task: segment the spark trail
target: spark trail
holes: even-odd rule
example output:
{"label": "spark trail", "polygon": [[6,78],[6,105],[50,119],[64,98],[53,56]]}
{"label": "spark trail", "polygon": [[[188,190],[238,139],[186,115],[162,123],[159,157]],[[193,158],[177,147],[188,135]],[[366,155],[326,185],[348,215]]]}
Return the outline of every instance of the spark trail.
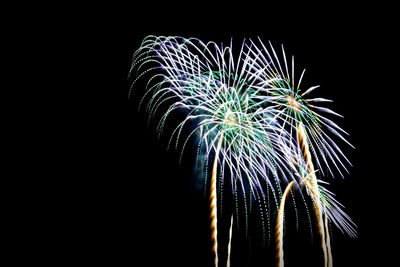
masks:
{"label": "spark trail", "polygon": [[223,133],[221,133],[219,139],[216,150],[212,173],[211,181],[210,206],[211,231],[211,237],[213,250],[215,258],[214,259],[214,263],[216,267],[218,266],[218,253],[217,230],[217,192],[216,187],[217,189],[217,178],[218,160],[221,147],[223,140]]}
{"label": "spark trail", "polygon": [[231,248],[232,236],[233,220],[233,215],[231,215],[230,225],[229,232],[228,248],[227,255],[227,265],[225,266],[230,267],[231,263],[230,264]]}
{"label": "spark trail", "polygon": [[315,173],[314,166],[311,159],[311,154],[309,150],[309,146],[307,141],[307,137],[302,123],[299,123],[297,131],[298,142],[300,146],[303,153],[304,158],[306,162],[308,169],[309,182],[305,184],[309,186],[313,196],[315,215],[316,215],[318,231],[321,237],[321,246],[323,251],[324,257],[324,266],[327,267],[328,265],[328,256],[327,247],[331,246],[327,242],[325,235],[325,230],[323,220],[323,216],[321,204],[321,197],[319,192],[318,183]]}
{"label": "spark trail", "polygon": [[288,184],[282,196],[279,208],[276,227],[276,244],[278,267],[284,267],[284,260],[283,255],[284,257],[283,246],[283,228],[284,212],[284,208],[287,196],[290,190],[294,183],[294,181],[293,181]]}

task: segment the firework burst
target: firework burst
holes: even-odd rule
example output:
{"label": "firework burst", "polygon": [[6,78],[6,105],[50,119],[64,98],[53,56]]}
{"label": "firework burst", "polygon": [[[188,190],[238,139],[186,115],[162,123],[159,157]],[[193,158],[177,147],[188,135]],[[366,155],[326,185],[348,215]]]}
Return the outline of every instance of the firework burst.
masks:
{"label": "firework burst", "polygon": [[333,101],[322,98],[305,98],[314,90],[320,86],[313,86],[302,92],[301,85],[305,69],[301,73],[298,84],[296,84],[294,72],[294,57],[292,57],[290,69],[286,57],[285,51],[282,45],[281,60],[270,42],[268,50],[261,42],[261,50],[252,42],[255,52],[263,56],[257,56],[257,63],[253,64],[255,71],[262,69],[260,80],[274,80],[272,85],[273,89],[269,91],[269,97],[265,97],[274,108],[273,114],[281,121],[281,126],[288,130],[291,136],[296,136],[296,141],[291,144],[292,151],[297,151],[292,154],[298,156],[292,162],[292,167],[301,178],[299,182],[305,186],[314,203],[318,230],[320,235],[325,261],[325,266],[332,266],[332,258],[329,238],[328,219],[341,229],[354,238],[356,234],[354,224],[341,208],[339,203],[333,198],[333,194],[319,184],[313,162],[317,163],[318,171],[319,169],[324,177],[323,166],[327,167],[329,172],[333,177],[332,164],[343,178],[343,170],[347,171],[345,164],[351,164],[339,147],[325,130],[329,132],[352,147],[350,143],[342,136],[347,133],[331,120],[318,112],[323,112],[337,116],[343,117],[328,108],[319,106],[313,103],[328,102]]}
{"label": "firework burst", "polygon": [[[133,84],[147,73],[151,73],[140,106],[144,104],[150,122],[158,111],[163,111],[157,125],[159,136],[163,133],[167,120],[175,113],[185,114],[184,119],[172,130],[168,146],[180,147],[182,156],[186,146],[191,138],[197,141],[198,150],[207,159],[212,158],[212,169],[210,183],[210,210],[212,239],[215,256],[215,266],[218,266],[217,217],[218,200],[217,179],[229,179],[236,197],[238,189],[242,192],[245,203],[246,225],[247,230],[248,205],[245,199],[265,199],[265,194],[270,191],[281,214],[288,189],[282,197],[281,185],[286,183],[299,189],[304,188],[314,201],[319,229],[324,237],[322,217],[325,214],[325,226],[328,219],[354,237],[355,231],[351,221],[341,209],[331,193],[319,184],[315,174],[314,160],[322,173],[322,164],[332,173],[331,164],[342,174],[341,169],[347,170],[342,160],[349,162],[334,141],[324,132],[323,127],[348,143],[341,133],[346,133],[329,119],[317,113],[316,110],[336,114],[330,110],[309,103],[328,101],[321,98],[305,99],[304,97],[317,87],[312,87],[301,94],[300,85],[304,70],[296,86],[294,79],[294,63],[292,59],[291,76],[286,61],[286,56],[282,47],[285,68],[283,72],[278,56],[272,46],[268,50],[260,41],[261,47],[252,42],[243,41],[238,57],[234,57],[232,41],[227,47],[211,42],[205,43],[195,38],[149,36],[143,40],[141,47],[134,53],[131,71],[136,73]],[[191,129],[185,137],[181,136],[185,127]],[[327,241],[323,238],[325,256]],[[234,213],[232,215],[230,230],[231,231]]]}

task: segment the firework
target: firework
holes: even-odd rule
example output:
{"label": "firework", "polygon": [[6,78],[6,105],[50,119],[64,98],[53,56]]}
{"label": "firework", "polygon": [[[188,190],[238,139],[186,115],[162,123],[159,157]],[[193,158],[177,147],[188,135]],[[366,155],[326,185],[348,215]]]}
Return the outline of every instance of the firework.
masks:
{"label": "firework", "polygon": [[[181,137],[182,129],[189,120],[195,121],[197,125],[183,143],[183,151],[189,139],[196,131],[200,132],[199,146],[204,145],[207,157],[214,150],[214,162],[212,170],[210,199],[212,238],[216,265],[218,261],[217,252],[217,220],[216,183],[218,161],[220,166],[221,179],[224,179],[224,172],[228,171],[232,180],[231,184],[236,185],[238,180],[240,189],[245,193],[243,182],[245,178],[251,186],[251,193],[256,194],[262,191],[260,177],[264,177],[265,181],[270,182],[270,178],[266,176],[268,170],[272,170],[275,179],[292,175],[285,163],[288,160],[280,147],[286,135],[282,133],[282,128],[268,122],[266,111],[257,101],[258,93],[253,87],[254,76],[250,71],[248,52],[246,55],[242,47],[237,65],[234,61],[231,48],[220,49],[215,43],[204,44],[196,39],[170,38],[151,38],[143,42],[142,46],[134,56],[133,67],[140,69],[143,65],[156,61],[157,65],[154,69],[161,69],[165,71],[160,82],[156,82],[148,88],[144,97],[149,96],[147,108],[151,118],[162,103],[167,101],[174,100],[160,120],[158,128],[161,135],[167,118],[172,112],[185,110],[187,114],[185,119],[172,131],[170,143],[176,135],[176,148]],[[160,74],[155,74],[150,80],[156,79]],[[204,58],[204,64],[199,58]],[[264,87],[269,84],[264,82]]]}
{"label": "firework", "polygon": [[[324,254],[325,266],[332,266],[332,260],[329,237],[328,220],[332,221],[342,230],[352,236],[356,234],[354,224],[346,214],[340,209],[339,204],[326,189],[319,185],[313,160],[317,163],[319,169],[324,176],[322,164],[328,168],[329,172],[333,177],[332,164],[343,177],[342,169],[347,170],[343,161],[350,163],[338,146],[323,128],[327,129],[337,137],[352,147],[342,134],[348,134],[329,119],[317,112],[320,111],[342,117],[328,108],[317,106],[310,103],[321,102],[332,102],[331,100],[320,98],[303,98],[320,86],[313,86],[303,92],[300,86],[305,70],[301,73],[299,81],[296,85],[294,74],[294,56],[291,62],[291,71],[289,72],[288,64],[283,46],[282,50],[283,64],[271,44],[269,50],[261,43],[263,49],[259,49],[253,42],[255,51],[265,56],[258,57],[256,68],[264,67],[260,76],[261,80],[267,80],[274,79],[270,96],[267,100],[275,107],[274,113],[280,118],[282,127],[286,127],[291,136],[296,135],[297,139],[294,143],[293,149],[299,148],[300,152],[296,153],[301,159],[294,164],[296,169],[314,202],[318,230],[321,237],[321,244]],[[323,221],[325,215],[325,224]]]}
{"label": "firework", "polygon": [[[312,87],[301,94],[300,85],[304,70],[297,85],[294,80],[294,63],[292,58],[291,76],[289,73],[285,54],[282,48],[286,73],[282,68],[279,59],[272,45],[269,50],[261,43],[261,49],[253,42],[243,42],[236,59],[233,54],[233,43],[225,47],[212,42],[205,43],[195,38],[149,36],[143,40],[141,47],[134,53],[131,71],[136,73],[134,84],[139,79],[150,73],[144,94],[139,106],[145,105],[149,121],[155,119],[157,114],[163,110],[157,125],[159,135],[163,134],[168,118],[177,112],[185,116],[172,132],[167,147],[181,148],[181,159],[186,146],[192,138],[197,142],[198,159],[200,154],[213,161],[210,183],[210,208],[211,232],[215,257],[214,265],[218,267],[217,217],[218,199],[217,180],[229,179],[236,198],[239,189],[243,194],[247,232],[247,198],[265,199],[265,193],[272,192],[277,207],[282,205],[291,186],[304,187],[314,201],[319,230],[323,238],[324,254],[328,263],[328,253],[326,247],[330,237],[324,238],[324,227],[327,229],[328,219],[354,237],[355,232],[350,219],[340,208],[330,192],[318,184],[313,161],[322,172],[322,165],[326,166],[332,175],[331,164],[342,174],[342,169],[347,170],[342,161],[349,162],[337,145],[322,129],[326,128],[341,139],[348,143],[341,133],[346,133],[329,119],[319,114],[315,110],[336,114],[332,110],[309,104],[328,100],[322,98],[304,99],[304,97],[317,87]],[[288,183],[285,193],[281,193],[281,183]],[[189,134],[182,138],[183,128],[190,129]],[[230,239],[234,214],[231,214]],[[208,178],[206,165],[205,180]],[[283,215],[283,207],[278,210]],[[323,223],[323,215],[325,215],[325,227]],[[229,239],[228,254],[231,245]],[[248,193],[245,184],[249,185]]]}

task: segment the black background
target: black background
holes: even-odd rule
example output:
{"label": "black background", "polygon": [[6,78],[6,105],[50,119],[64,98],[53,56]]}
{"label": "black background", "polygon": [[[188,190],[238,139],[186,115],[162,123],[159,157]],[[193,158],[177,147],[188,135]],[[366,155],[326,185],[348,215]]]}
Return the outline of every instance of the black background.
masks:
{"label": "black background", "polygon": [[[315,95],[335,100],[330,107],[345,117],[336,121],[350,134],[349,140],[356,149],[344,149],[353,165],[344,180],[338,178],[332,181],[332,189],[358,227],[359,237],[352,239],[333,229],[332,245],[334,266],[392,266],[393,250],[397,235],[394,205],[396,201],[394,175],[388,170],[393,166],[389,162],[392,136],[396,128],[390,123],[391,106],[388,101],[394,96],[395,77],[389,74],[388,57],[393,55],[389,16],[385,16],[385,8],[340,6],[312,7],[299,10],[292,6],[276,8],[256,5],[246,9],[235,5],[234,11],[226,7],[205,8],[201,4],[172,10],[154,3],[144,7],[130,7],[120,13],[113,9],[98,11],[90,8],[79,15],[84,22],[75,22],[73,28],[68,28],[75,18],[68,18],[62,28],[69,33],[58,38],[64,46],[54,50],[54,55],[63,54],[62,59],[68,61],[68,72],[61,74],[55,86],[64,83],[63,98],[72,102],[53,99],[51,105],[68,107],[67,112],[54,120],[59,122],[56,131],[62,133],[62,137],[55,137],[49,132],[41,138],[50,141],[50,148],[46,149],[46,161],[31,168],[44,167],[43,178],[25,183],[23,187],[29,193],[24,196],[19,214],[23,214],[18,223],[19,235],[14,242],[30,251],[26,256],[31,261],[54,264],[63,263],[80,264],[105,263],[114,266],[212,266],[209,237],[208,202],[202,191],[194,190],[190,158],[185,158],[183,165],[178,164],[178,153],[166,149],[166,138],[157,139],[154,123],[146,124],[146,113],[137,111],[136,95],[129,101],[127,96],[130,82],[127,78],[132,56],[146,35],[174,35],[198,38],[202,40],[228,43],[232,36],[237,48],[243,39],[260,37],[264,41],[270,40],[277,46],[284,43],[286,54],[295,55],[297,71],[308,68],[304,80],[309,85],[321,85]],[[287,237],[294,236],[285,248],[285,266],[322,266],[321,253],[317,245],[309,240],[307,236],[288,229]],[[274,266],[274,254],[267,251],[264,258],[261,250],[241,245],[239,233],[233,244],[234,266]],[[86,16],[95,12],[95,17]]]}

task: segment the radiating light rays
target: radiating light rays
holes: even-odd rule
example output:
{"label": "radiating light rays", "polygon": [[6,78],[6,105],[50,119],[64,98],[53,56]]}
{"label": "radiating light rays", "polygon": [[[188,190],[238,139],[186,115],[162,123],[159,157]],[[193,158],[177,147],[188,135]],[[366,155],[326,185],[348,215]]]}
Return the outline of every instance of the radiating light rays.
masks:
{"label": "radiating light rays", "polygon": [[[147,36],[143,41],[140,48],[134,53],[130,74],[135,74],[134,84],[140,79],[150,74],[140,104],[147,111],[149,121],[158,119],[157,129],[159,136],[165,131],[167,123],[177,114],[183,114],[183,119],[171,130],[168,146],[181,151],[180,161],[187,145],[197,143],[197,158],[205,159],[205,185],[210,177],[210,196],[211,228],[216,267],[218,262],[217,233],[218,204],[222,205],[222,200],[218,203],[217,176],[223,181],[230,178],[234,199],[238,198],[239,190],[243,195],[247,233],[249,208],[248,210],[247,195],[250,200],[250,207],[253,199],[263,200],[265,212],[268,213],[267,226],[271,215],[270,192],[277,211],[286,190],[282,196],[281,184],[296,185],[299,190],[303,188],[313,201],[318,221],[317,225],[322,236],[326,261],[331,265],[332,259],[329,244],[329,232],[325,238],[323,234],[330,221],[350,235],[355,236],[356,231],[350,218],[342,211],[341,206],[317,178],[316,171],[325,177],[324,166],[332,176],[335,169],[343,176],[350,162],[333,139],[338,139],[350,145],[344,136],[348,134],[321,112],[336,116],[340,115],[325,107],[316,104],[332,101],[322,98],[308,98],[318,86],[314,86],[303,91],[301,83],[306,70],[302,70],[298,83],[295,79],[294,57],[288,62],[283,45],[280,53],[275,51],[271,43],[267,47],[259,40],[258,44],[250,40],[244,41],[235,57],[233,42],[225,47],[214,42],[205,43],[195,38]],[[231,223],[235,216],[238,224],[239,217],[237,208],[232,212]],[[213,162],[211,174],[208,178],[208,162]],[[263,219],[263,234],[267,233]],[[301,190],[302,203],[306,203]],[[265,200],[267,195],[268,209]],[[298,216],[296,208],[296,221]]]}
{"label": "radiating light rays", "polygon": [[268,89],[271,95],[268,99],[275,108],[275,112],[279,112],[279,115],[284,121],[282,125],[286,127],[295,127],[287,130],[292,133],[296,131],[297,125],[301,121],[305,126],[306,130],[310,136],[310,145],[315,154],[314,159],[318,165],[318,169],[323,172],[322,164],[327,167],[331,175],[334,175],[332,169],[332,163],[343,177],[343,170],[347,172],[346,163],[350,165],[349,161],[336,143],[325,131],[325,129],[344,142],[351,146],[351,144],[342,136],[348,134],[331,120],[320,114],[322,112],[337,116],[341,116],[330,109],[312,104],[310,103],[331,102],[331,100],[320,98],[303,98],[320,86],[313,86],[301,93],[301,84],[305,71],[304,69],[298,82],[295,81],[294,73],[294,57],[292,57],[291,64],[291,72],[287,62],[285,52],[282,45],[282,56],[283,60],[279,58],[278,54],[269,42],[270,48],[266,48],[260,40],[262,48],[258,48],[257,44],[251,42],[255,52],[263,56],[258,56],[253,65],[256,69],[255,70],[264,69],[259,74],[259,81],[275,79],[272,84],[273,89]]}

